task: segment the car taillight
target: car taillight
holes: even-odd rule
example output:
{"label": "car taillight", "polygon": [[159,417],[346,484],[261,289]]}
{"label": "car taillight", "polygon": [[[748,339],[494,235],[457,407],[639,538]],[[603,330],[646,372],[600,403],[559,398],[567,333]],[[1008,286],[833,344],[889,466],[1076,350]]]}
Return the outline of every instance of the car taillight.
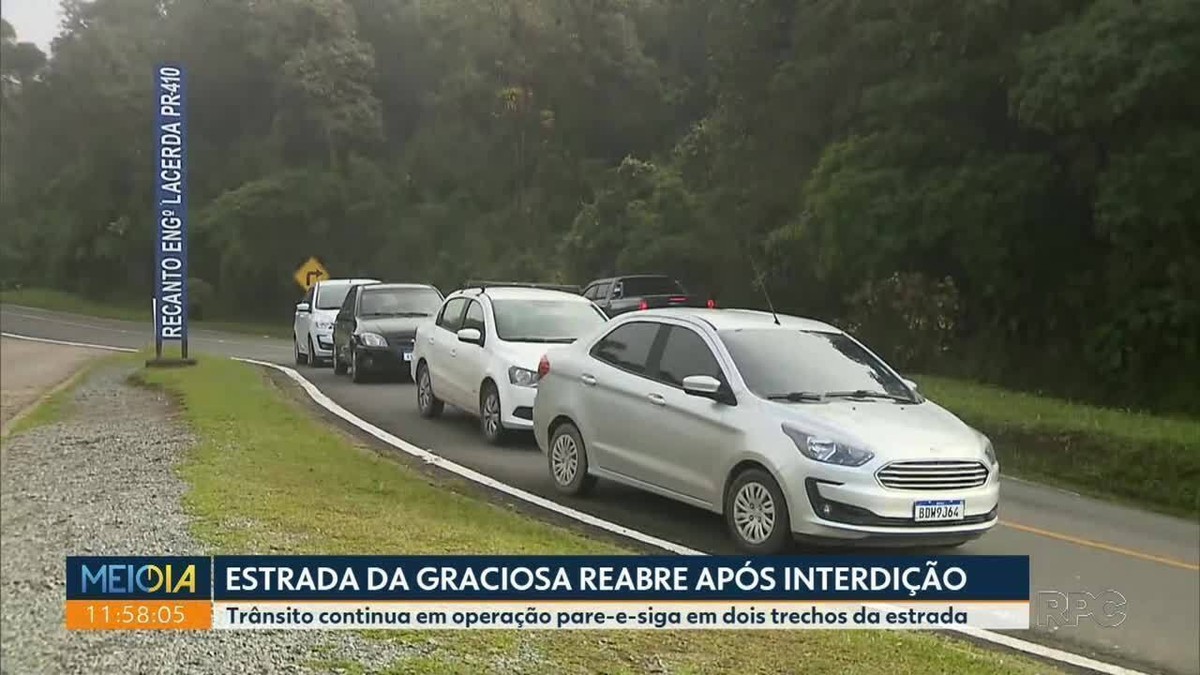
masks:
{"label": "car taillight", "polygon": [[543,355],[540,360],[538,365],[537,372],[539,380],[545,377],[550,372],[550,364],[546,355]]}
{"label": "car taillight", "polygon": [[685,296],[675,296],[671,297],[667,300],[671,303],[682,303],[687,302],[688,298]]}
{"label": "car taillight", "polygon": [[707,302],[707,307],[711,309],[715,308],[716,304],[714,299],[709,299]]}
{"label": "car taillight", "polygon": [[642,300],[639,305],[639,310],[647,310],[648,308],[648,304],[646,300]]}

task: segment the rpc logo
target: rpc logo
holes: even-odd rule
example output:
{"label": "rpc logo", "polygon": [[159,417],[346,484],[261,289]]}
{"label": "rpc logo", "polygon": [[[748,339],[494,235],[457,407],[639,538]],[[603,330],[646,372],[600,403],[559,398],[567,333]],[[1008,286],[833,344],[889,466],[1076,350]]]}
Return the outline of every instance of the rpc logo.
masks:
{"label": "rpc logo", "polygon": [[1078,627],[1081,619],[1087,618],[1099,626],[1110,628],[1119,626],[1128,618],[1125,609],[1127,602],[1125,596],[1116,590],[1109,589],[1097,594],[1085,591],[1062,592],[1058,591],[1038,591],[1035,612],[1035,625],[1040,628]]}

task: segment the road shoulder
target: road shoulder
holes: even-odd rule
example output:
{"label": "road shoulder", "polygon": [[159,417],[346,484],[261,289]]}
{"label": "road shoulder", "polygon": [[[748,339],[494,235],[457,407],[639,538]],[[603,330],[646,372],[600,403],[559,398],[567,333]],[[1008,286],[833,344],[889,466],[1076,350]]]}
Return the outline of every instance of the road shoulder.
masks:
{"label": "road shoulder", "polygon": [[73,347],[5,338],[0,338],[0,373],[4,374],[0,382],[0,436],[6,435],[49,398],[73,384],[86,366],[109,353],[102,350]]}

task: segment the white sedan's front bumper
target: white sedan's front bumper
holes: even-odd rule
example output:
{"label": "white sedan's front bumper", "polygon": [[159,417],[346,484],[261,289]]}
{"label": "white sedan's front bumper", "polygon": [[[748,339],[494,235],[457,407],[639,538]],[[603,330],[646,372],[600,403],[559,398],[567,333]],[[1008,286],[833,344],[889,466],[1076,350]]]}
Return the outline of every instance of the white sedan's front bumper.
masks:
{"label": "white sedan's front bumper", "polygon": [[501,411],[501,418],[503,426],[508,429],[523,430],[533,430],[533,408],[537,392],[537,387],[526,387],[505,383],[500,387]]}
{"label": "white sedan's front bumper", "polygon": [[314,355],[319,358],[326,359],[331,358],[333,353],[333,339],[332,330],[327,331],[315,331],[311,333],[312,347]]}
{"label": "white sedan's front bumper", "polygon": [[[816,466],[816,462],[803,462],[792,467],[784,477],[783,489],[787,490],[793,532],[805,538],[835,540],[845,543],[918,545],[957,542],[981,536],[998,523],[999,482],[998,467],[990,468],[986,482],[978,487],[942,490],[920,490],[885,487],[877,478],[874,470],[831,466]],[[917,522],[914,518],[914,504],[919,501],[937,501],[942,500],[964,500],[963,520],[928,522]]]}

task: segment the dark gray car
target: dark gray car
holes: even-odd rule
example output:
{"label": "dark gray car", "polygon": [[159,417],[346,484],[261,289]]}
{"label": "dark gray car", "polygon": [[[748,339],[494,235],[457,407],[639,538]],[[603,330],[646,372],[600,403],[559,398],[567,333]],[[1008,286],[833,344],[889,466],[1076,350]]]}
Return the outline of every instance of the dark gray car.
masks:
{"label": "dark gray car", "polygon": [[349,373],[354,382],[360,382],[372,375],[388,373],[407,378],[417,326],[434,315],[440,307],[443,297],[439,290],[427,284],[397,283],[378,283],[355,286],[348,294],[336,318],[333,334],[333,362],[335,374]]}
{"label": "dark gray car", "polygon": [[714,307],[715,303],[710,299],[689,293],[679,281],[664,275],[628,275],[595,280],[587,285],[582,294],[602,309],[608,316],[612,317],[632,311],[670,307]]}

